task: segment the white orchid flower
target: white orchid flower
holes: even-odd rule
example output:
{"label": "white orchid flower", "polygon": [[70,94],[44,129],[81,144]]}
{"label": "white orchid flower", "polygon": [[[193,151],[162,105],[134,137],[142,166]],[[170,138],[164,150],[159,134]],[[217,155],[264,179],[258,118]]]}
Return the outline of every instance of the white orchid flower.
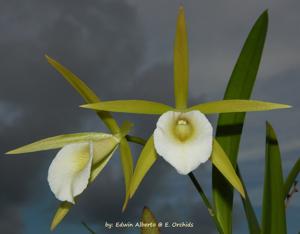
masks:
{"label": "white orchid flower", "polygon": [[57,199],[63,201],[67,201],[74,204],[75,203],[74,198],[75,197],[82,193],[87,186],[90,178],[92,166],[98,163],[111,153],[116,146],[119,142],[118,138],[111,135],[111,136],[98,141],[82,142],[67,144],[58,152],[56,156],[53,160],[49,168],[48,173],[48,181],[51,189]]}
{"label": "white orchid flower", "polygon": [[157,152],[162,157],[176,169],[178,173],[186,175],[197,168],[200,164],[205,162],[210,158],[212,150],[213,134],[213,129],[207,118],[200,111],[180,112],[168,111],[160,116],[157,123],[157,126],[154,132],[154,145]]}

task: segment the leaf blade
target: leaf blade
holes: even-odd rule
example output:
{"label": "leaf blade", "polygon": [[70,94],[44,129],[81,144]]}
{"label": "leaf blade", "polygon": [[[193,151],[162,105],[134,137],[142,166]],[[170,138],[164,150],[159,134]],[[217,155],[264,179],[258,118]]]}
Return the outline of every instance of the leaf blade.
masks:
{"label": "leaf blade", "polygon": [[117,100],[113,101],[110,101],[100,102],[89,104],[83,105],[80,107],[96,110],[115,112],[129,113],[140,114],[157,114],[159,115],[164,113],[173,109],[173,108],[167,105],[161,103],[143,100]]}
{"label": "leaf blade", "polygon": [[153,134],[147,141],[141,153],[136,165],[132,178],[130,185],[130,198],[132,198],[137,189],[141,182],[144,177],[149,170],[157,159],[157,156],[156,152],[154,148],[154,145]]}
{"label": "leaf blade", "polygon": [[276,135],[274,130],[271,125],[267,121],[266,126],[266,149],[265,166],[264,189],[263,195],[262,218],[262,234],[273,233],[286,233],[286,224],[285,209],[283,187],[283,177],[281,161],[280,151]]}
{"label": "leaf blade", "polygon": [[254,234],[261,233],[261,231],[260,226],[255,213],[254,209],[250,200],[250,198],[245,188],[246,188],[242,178],[238,166],[237,169],[237,173],[241,181],[245,191],[245,199],[242,199],[242,201],[245,213],[246,214],[249,231],[250,234]]}
{"label": "leaf blade", "polygon": [[205,103],[194,106],[188,109],[189,110],[198,110],[205,114],[226,113],[248,112],[261,111],[274,110],[279,109],[290,108],[290,106],[288,105],[276,103],[252,100],[243,100],[233,99],[231,100],[223,100]]}
{"label": "leaf blade", "polygon": [[[261,58],[268,27],[268,14],[265,10],[255,23],[250,32],[245,42],[235,66],[225,92],[224,99],[249,99],[253,89]],[[245,113],[234,113],[230,114],[220,114],[218,121],[218,125],[216,135],[217,139],[229,157],[234,167],[236,166],[237,156],[245,117]],[[217,214],[217,216],[223,228],[226,233],[232,233],[232,215],[233,191],[219,172],[213,167],[213,199]]]}
{"label": "leaf blade", "polygon": [[175,103],[176,108],[186,108],[187,106],[188,93],[189,71],[188,48],[188,43],[186,26],[184,9],[183,6],[180,6],[177,19],[176,33],[175,37],[174,56],[174,85]]}
{"label": "leaf blade", "polygon": [[300,171],[300,160],[299,158],[293,167],[290,171],[285,181],[284,186],[284,196],[287,197],[291,188],[293,185],[293,184],[297,177]]}

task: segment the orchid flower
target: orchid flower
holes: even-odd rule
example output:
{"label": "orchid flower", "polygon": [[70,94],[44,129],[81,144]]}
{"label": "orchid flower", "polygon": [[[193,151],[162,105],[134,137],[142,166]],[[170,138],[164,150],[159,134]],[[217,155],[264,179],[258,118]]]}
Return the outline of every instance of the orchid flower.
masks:
{"label": "orchid flower", "polygon": [[[187,37],[184,9],[180,7],[177,24],[174,55],[174,82],[175,108],[161,103],[144,100],[122,100],[102,102],[90,88],[74,74],[50,57],[46,56],[48,61],[77,91],[84,99],[87,104],[81,107],[96,110],[97,114],[113,134],[97,133],[81,133],[62,135],[41,140],[8,152],[6,154],[18,154],[60,148],[53,160],[48,171],[48,182],[51,190],[59,201],[63,201],[54,216],[51,226],[52,230],[57,226],[69,211],[76,199],[98,175],[108,162],[119,145],[124,176],[126,196],[123,206],[124,211],[128,201],[134,194],[145,175],[157,159],[157,153],[177,170],[178,174],[189,175],[193,182],[193,176],[191,172],[210,159],[214,165],[240,194],[245,198],[245,190],[228,157],[218,142],[213,136],[213,128],[206,115],[213,114],[271,110],[291,107],[287,105],[253,100],[224,100],[198,104],[188,108],[188,89],[189,71]],[[152,136],[146,141],[133,174],[133,164],[131,152],[127,140],[132,141],[136,138],[135,141],[144,144],[143,139],[137,137],[127,136],[131,124],[119,127],[108,111],[128,113],[160,115]],[[213,212],[213,208],[203,194],[200,194],[218,226],[220,221],[214,216],[221,214]]]}
{"label": "orchid flower", "polygon": [[76,143],[72,143],[65,146],[59,151],[53,160],[49,168],[48,175],[48,182],[52,191],[58,200],[63,201],[67,201],[74,204],[75,203],[74,198],[80,194],[81,194],[88,184],[92,174],[92,166],[96,165],[99,163],[113,152],[119,142],[118,138],[112,135],[99,141],[95,141]]}
{"label": "orchid flower", "polygon": [[188,85],[189,75],[187,35],[184,11],[182,5],[179,10],[175,40],[174,55],[174,82],[175,108],[162,103],[155,102],[144,100],[119,100],[100,102],[90,104],[82,105],[82,107],[99,111],[106,111],[127,113],[161,115],[159,119],[153,136],[148,139],[142,151],[138,161],[131,181],[130,190],[130,197],[132,197],[142,180],[157,158],[157,152],[181,174],[186,174],[197,168],[203,162],[210,158],[213,164],[236,189],[244,196],[244,192],[242,184],[233,167],[228,157],[215,138],[212,137],[212,128],[208,120],[204,115],[211,114],[240,112],[261,111],[286,108],[291,106],[282,104],[250,100],[223,100],[199,104],[191,107],[187,106],[188,94]]}
{"label": "orchid flower", "polygon": [[[132,123],[125,121],[120,127],[117,122],[107,111],[95,112],[113,134],[97,133],[81,133],[62,135],[41,140],[8,152],[6,154],[17,154],[33,152],[51,149],[62,148],[58,153],[51,164],[48,173],[48,180],[50,187],[54,194],[59,200],[63,200],[54,215],[51,225],[51,230],[54,230],[57,226],[69,212],[75,202],[75,197],[82,193],[89,183],[93,182],[112,157],[115,151],[119,146],[124,177],[125,187],[125,197],[122,210],[125,210],[130,196],[129,191],[129,185],[133,172],[133,163],[131,151],[128,143],[125,137],[132,127]],[[47,62],[63,76],[68,83],[76,90],[87,103],[91,103],[101,101],[96,94],[78,77],[68,69],[53,59],[46,55]],[[69,169],[65,171],[61,170],[66,168]],[[114,148],[115,140],[117,142]],[[110,150],[112,153],[107,154]],[[67,179],[72,177],[73,180]],[[70,193],[67,195],[64,193]]]}
{"label": "orchid flower", "polygon": [[101,133],[77,133],[75,134],[69,134],[52,137],[44,139],[8,152],[6,154],[18,154],[52,149],[61,148],[54,158],[48,170],[48,182],[51,190],[59,201],[66,201],[75,204],[75,197],[81,194],[85,190],[89,183],[95,179],[95,178],[104,167],[110,158],[120,142],[120,137],[116,135]]}
{"label": "orchid flower", "polygon": [[154,132],[154,145],[157,152],[160,155],[178,171],[178,173],[186,175],[198,167],[202,163],[206,162],[209,158],[212,151],[213,129],[207,118],[199,111],[193,111],[182,113],[180,112],[168,111],[160,117],[157,123],[157,127]]}

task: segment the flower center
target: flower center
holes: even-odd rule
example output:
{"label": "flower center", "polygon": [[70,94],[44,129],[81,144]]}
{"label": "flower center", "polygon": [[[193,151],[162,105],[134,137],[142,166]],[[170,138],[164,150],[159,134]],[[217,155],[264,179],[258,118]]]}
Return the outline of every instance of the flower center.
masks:
{"label": "flower center", "polygon": [[184,141],[191,137],[192,133],[193,133],[193,129],[191,125],[187,119],[178,119],[176,122],[175,130],[175,134],[176,136],[180,141]]}

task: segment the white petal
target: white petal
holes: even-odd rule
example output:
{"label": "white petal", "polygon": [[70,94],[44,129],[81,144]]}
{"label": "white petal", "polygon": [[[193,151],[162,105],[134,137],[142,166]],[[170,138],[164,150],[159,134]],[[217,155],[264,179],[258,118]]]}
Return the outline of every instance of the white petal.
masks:
{"label": "white petal", "polygon": [[[197,168],[202,163],[206,162],[210,157],[212,150],[212,139],[213,130],[211,125],[205,116],[199,111],[184,112],[186,113],[169,111],[163,114],[159,119],[157,123],[157,127],[154,132],[154,143],[157,153],[161,156],[177,170],[181,174],[187,174]],[[193,131],[190,138],[184,141],[179,139],[174,132],[174,128],[178,120],[179,119],[186,119],[192,127]]]}
{"label": "white petal", "polygon": [[56,198],[62,201],[67,201],[75,204],[74,197],[80,194],[86,188],[88,184],[91,171],[92,162],[93,156],[93,148],[91,143],[73,143],[65,146],[58,152],[56,156],[53,160],[49,168],[48,173],[48,180],[51,190],[55,194]]}

